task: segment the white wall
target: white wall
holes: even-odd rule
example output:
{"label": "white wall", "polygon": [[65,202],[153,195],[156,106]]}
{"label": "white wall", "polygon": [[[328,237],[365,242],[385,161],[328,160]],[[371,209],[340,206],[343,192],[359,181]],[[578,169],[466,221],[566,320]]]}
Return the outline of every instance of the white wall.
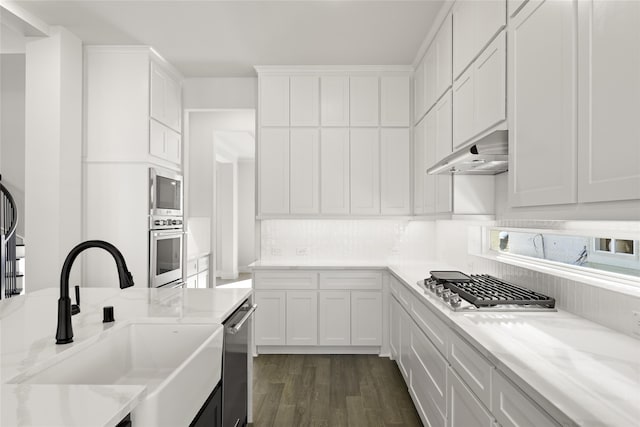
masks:
{"label": "white wall", "polygon": [[184,109],[205,109],[216,108],[220,109],[233,108],[257,108],[257,78],[190,78],[183,81],[183,103]]}
{"label": "white wall", "polygon": [[238,266],[239,272],[249,272],[248,265],[256,260],[255,247],[255,230],[256,226],[255,211],[255,161],[252,160],[238,161]]}
{"label": "white wall", "polygon": [[3,183],[9,190],[15,199],[19,215],[17,230],[18,235],[24,236],[25,226],[25,203],[24,199],[25,181],[25,55],[20,53],[12,54],[1,53],[0,58],[0,171]]}
{"label": "white wall", "polygon": [[219,231],[217,237],[217,259],[219,262],[217,268],[222,279],[235,279],[238,275],[238,219],[237,215],[238,199],[238,171],[237,162],[224,163],[220,162],[217,165],[217,202],[218,212],[217,223]]}
{"label": "white wall", "polygon": [[[26,262],[26,271],[28,276],[27,291],[33,291],[45,287],[58,286],[61,266],[67,254],[81,239],[81,186],[82,88],[82,41],[62,27],[52,27],[50,37],[28,42],[26,48],[25,173],[25,235],[26,243],[29,247]],[[75,267],[72,279],[77,282],[79,269]]]}

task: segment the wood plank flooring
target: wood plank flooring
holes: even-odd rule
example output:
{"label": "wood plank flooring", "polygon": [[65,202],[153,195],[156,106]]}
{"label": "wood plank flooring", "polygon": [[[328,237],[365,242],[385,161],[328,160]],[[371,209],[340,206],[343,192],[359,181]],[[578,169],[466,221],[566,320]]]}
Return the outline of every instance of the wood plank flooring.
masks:
{"label": "wood plank flooring", "polygon": [[401,374],[394,361],[374,355],[260,355],[254,359],[254,423],[255,427],[279,427],[320,426],[327,427],[422,426]]}

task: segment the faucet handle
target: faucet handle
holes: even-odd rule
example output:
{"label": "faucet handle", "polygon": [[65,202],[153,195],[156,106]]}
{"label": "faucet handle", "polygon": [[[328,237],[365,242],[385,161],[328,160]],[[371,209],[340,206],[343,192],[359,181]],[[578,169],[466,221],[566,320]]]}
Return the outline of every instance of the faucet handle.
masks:
{"label": "faucet handle", "polygon": [[76,304],[72,304],[71,309],[71,314],[74,315],[80,313],[80,287],[79,285],[75,285],[75,294]]}

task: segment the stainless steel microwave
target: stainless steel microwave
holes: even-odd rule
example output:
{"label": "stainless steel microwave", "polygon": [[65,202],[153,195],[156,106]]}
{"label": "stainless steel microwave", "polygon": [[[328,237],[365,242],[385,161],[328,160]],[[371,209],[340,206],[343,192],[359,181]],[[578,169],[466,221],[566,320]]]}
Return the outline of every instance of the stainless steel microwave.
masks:
{"label": "stainless steel microwave", "polygon": [[174,172],[157,168],[149,168],[150,186],[150,215],[155,216],[159,215],[168,216],[183,216],[183,180],[182,176]]}

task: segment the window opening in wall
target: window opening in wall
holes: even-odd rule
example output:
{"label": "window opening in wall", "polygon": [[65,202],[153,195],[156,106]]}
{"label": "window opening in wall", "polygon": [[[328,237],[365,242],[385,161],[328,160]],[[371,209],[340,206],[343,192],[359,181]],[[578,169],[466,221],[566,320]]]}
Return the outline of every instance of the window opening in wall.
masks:
{"label": "window opening in wall", "polygon": [[620,238],[596,236],[581,236],[549,233],[534,231],[519,231],[495,228],[490,230],[489,236],[490,240],[489,245],[490,250],[502,254],[510,254],[557,262],[574,266],[640,277],[640,259],[639,240]]}

